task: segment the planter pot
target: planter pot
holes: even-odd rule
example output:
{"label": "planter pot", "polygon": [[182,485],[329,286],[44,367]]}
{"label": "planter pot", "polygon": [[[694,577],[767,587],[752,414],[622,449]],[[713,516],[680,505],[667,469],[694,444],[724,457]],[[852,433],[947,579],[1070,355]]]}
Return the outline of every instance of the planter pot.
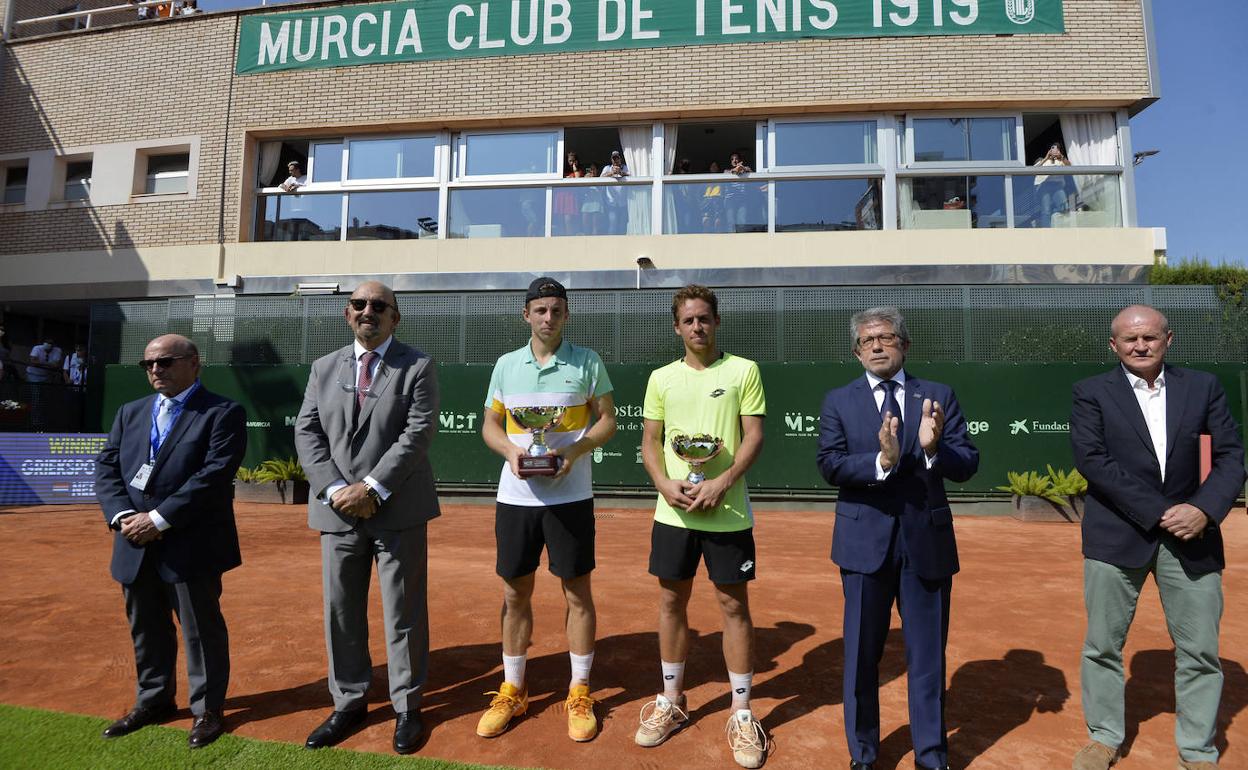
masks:
{"label": "planter pot", "polygon": [[256,482],[244,482],[236,480],[234,484],[236,500],[244,502],[282,504],[293,505],[307,503],[309,490],[308,481]]}
{"label": "planter pot", "polygon": [[1067,496],[1068,506],[1072,513],[1076,521],[1081,521],[1084,515],[1085,497],[1081,496]]}
{"label": "planter pot", "polygon": [[1066,507],[1037,496],[1022,496],[1014,495],[1013,500],[1013,508],[1012,515],[1020,521],[1033,522],[1071,522],[1079,520],[1073,511]]}

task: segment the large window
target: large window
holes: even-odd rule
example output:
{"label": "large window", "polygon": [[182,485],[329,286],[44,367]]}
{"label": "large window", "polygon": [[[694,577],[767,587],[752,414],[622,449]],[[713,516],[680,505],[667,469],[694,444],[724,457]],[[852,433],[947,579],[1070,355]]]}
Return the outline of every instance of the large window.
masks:
{"label": "large window", "polygon": [[460,151],[460,177],[492,177],[521,175],[530,176],[546,176],[557,175],[559,171],[558,147],[560,136],[558,131],[535,131],[531,132],[486,133],[466,133],[461,136]]}
{"label": "large window", "polygon": [[912,118],[909,132],[912,138],[911,163],[930,163],[1004,162],[1016,161],[1016,136],[1017,122],[1014,117],[938,117],[938,118]]}
{"label": "large window", "polygon": [[941,176],[937,177],[921,177],[902,180],[900,188],[900,212],[903,227],[918,229],[984,229],[1009,227],[1006,211],[1005,176]]}
{"label": "large window", "polygon": [[853,121],[774,121],[772,132],[772,169],[814,169],[840,166],[877,163],[877,124],[875,120],[857,120]]}
{"label": "large window", "polygon": [[[858,230],[1119,227],[1129,220],[1117,132],[1119,116],[1110,112],[981,114],[932,113],[845,115],[488,130],[264,141],[260,144],[255,235],[261,239],[365,239],[559,237],[619,235],[775,233]],[[1028,157],[1053,142],[1063,145],[1063,159],[1031,164]],[[285,164],[294,160],[307,170],[306,184],[285,183]],[[618,168],[612,173],[611,156],[619,152]]]}
{"label": "large window", "polygon": [[348,180],[392,180],[431,179],[435,178],[435,157],[436,139],[431,136],[374,139],[355,139],[350,141],[348,147]]}
{"label": "large window", "polygon": [[339,194],[291,194],[270,196],[263,199],[263,216],[257,224],[256,239],[262,241],[305,241],[340,240],[342,234],[343,196]]}
{"label": "large window", "polygon": [[847,179],[776,181],[776,217],[775,228],[777,232],[852,230],[877,230],[882,228],[882,210],[881,183],[879,179]]}
{"label": "large window", "polygon": [[511,237],[539,237],[545,235],[546,209],[546,188],[468,188],[451,190],[449,238]]}
{"label": "large window", "polygon": [[414,190],[409,191],[375,192],[354,192],[348,195],[346,240],[392,240],[437,237],[438,190]]}

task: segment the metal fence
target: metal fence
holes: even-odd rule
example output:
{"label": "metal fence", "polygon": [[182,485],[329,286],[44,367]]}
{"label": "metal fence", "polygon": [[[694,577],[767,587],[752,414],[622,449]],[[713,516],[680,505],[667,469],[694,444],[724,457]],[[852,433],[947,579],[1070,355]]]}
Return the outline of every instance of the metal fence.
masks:
{"label": "metal fence", "polygon": [[[1104,362],[1112,359],[1106,344],[1111,319],[1125,304],[1150,303],[1166,313],[1176,334],[1172,361],[1248,361],[1248,310],[1222,304],[1213,286],[1026,286],[768,287],[718,289],[722,324],[718,337],[720,348],[762,362],[835,362],[851,360],[848,323],[853,313],[870,306],[895,305],[905,313],[913,342],[911,359],[936,362]],[[352,341],[343,317],[344,295],[312,296],[244,296],[196,297],[95,304],[91,312],[92,354],[98,363],[138,362],[148,340],[172,331],[195,339],[207,364],[306,364]],[[530,333],[522,318],[523,292],[486,291],[461,293],[408,293],[397,296],[402,317],[397,336],[445,363],[492,364],[499,355],[523,345]],[[671,290],[571,291],[567,339],[594,348],[607,363],[652,363],[675,359],[682,349],[670,323]]]}

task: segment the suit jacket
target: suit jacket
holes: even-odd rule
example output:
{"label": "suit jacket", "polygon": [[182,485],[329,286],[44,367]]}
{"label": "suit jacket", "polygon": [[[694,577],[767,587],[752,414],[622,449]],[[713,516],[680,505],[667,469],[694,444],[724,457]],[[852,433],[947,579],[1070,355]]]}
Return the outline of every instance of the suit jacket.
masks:
{"label": "suit jacket", "polygon": [[321,494],[338,478],[352,484],[371,476],[391,493],[369,522],[380,530],[402,530],[439,516],[439,506],[428,449],[437,427],[439,398],[435,364],[429,356],[394,339],[376,369],[371,392],[356,418],[354,414],[356,394],[344,388],[356,382],[352,344],[317,360],[312,366],[305,396],[295,427],[295,443],[312,492],[309,501],[308,527],[325,532],[345,532],[354,528],[357,519],[338,513],[321,501]]}
{"label": "suit jacket", "polygon": [[223,573],[242,564],[233,510],[233,481],[246,449],[245,412],[242,406],[200,386],[186,401],[182,411],[159,450],[145,492],[130,485],[138,469],[149,460],[152,411],[156,394],[123,405],[117,414],[104,449],[97,458],[95,488],[107,524],[120,512],[131,509],[141,512],[156,510],[171,526],[161,537],[145,546],[134,546],[119,531],[115,532],[110,573],[118,581],[127,585],[134,581],[144,558],[156,558],[159,576],[166,582],[181,582],[199,577]]}
{"label": "suit jacket", "polygon": [[[823,478],[839,488],[833,537],[832,558],[841,568],[869,574],[880,569],[888,553],[895,519],[901,523],[908,557],[921,578],[933,580],[949,577],[959,569],[952,519],[944,487],[944,478],[962,483],[976,472],[980,455],[967,436],[966,423],[953,392],[948,386],[922,380],[906,371],[903,434],[900,438],[900,460],[884,482],[876,481],[875,459],[879,451],[880,413],[865,375],[827,394],[822,407],[817,462]],[[934,465],[929,470],[917,438],[924,398],[940,402],[947,418]]]}
{"label": "suit jacket", "polygon": [[[1076,467],[1088,480],[1089,488],[1082,525],[1084,556],[1126,568],[1138,568],[1150,563],[1164,537],[1171,540],[1185,569],[1192,574],[1203,574],[1224,568],[1225,560],[1220,525],[1234,502],[1245,480],[1244,449],[1236,424],[1230,414],[1224,389],[1210,373],[1166,365],[1166,472],[1164,482],[1143,414],[1122,366],[1118,365],[1108,372],[1077,382],[1073,388],[1071,435]],[[1166,509],[1184,501],[1201,509],[1212,519],[1203,536],[1187,541],[1178,540],[1157,525]],[[1212,472],[1202,484],[1199,479],[1199,437],[1203,432],[1212,435]]]}

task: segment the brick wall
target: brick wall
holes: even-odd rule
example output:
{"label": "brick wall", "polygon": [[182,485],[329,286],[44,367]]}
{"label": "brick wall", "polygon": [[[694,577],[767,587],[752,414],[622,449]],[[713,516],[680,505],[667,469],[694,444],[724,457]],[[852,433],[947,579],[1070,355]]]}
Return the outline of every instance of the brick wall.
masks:
{"label": "brick wall", "polygon": [[248,131],[434,122],[450,125],[500,118],[611,122],[621,116],[803,112],[824,105],[840,110],[910,109],[964,103],[1057,107],[1066,103],[1126,106],[1150,97],[1146,45],[1139,0],[1065,0],[1067,33],[1060,36],[980,36],[811,40],[386,64],[232,77],[237,16],[225,13],[20,41],[0,50],[0,115],[14,116],[0,135],[0,154],[193,133],[202,137],[197,200],[187,202],[109,207],[86,217],[77,212],[0,213],[0,253],[216,242],[223,166],[225,170],[224,240],[237,241],[243,187],[241,153]]}

